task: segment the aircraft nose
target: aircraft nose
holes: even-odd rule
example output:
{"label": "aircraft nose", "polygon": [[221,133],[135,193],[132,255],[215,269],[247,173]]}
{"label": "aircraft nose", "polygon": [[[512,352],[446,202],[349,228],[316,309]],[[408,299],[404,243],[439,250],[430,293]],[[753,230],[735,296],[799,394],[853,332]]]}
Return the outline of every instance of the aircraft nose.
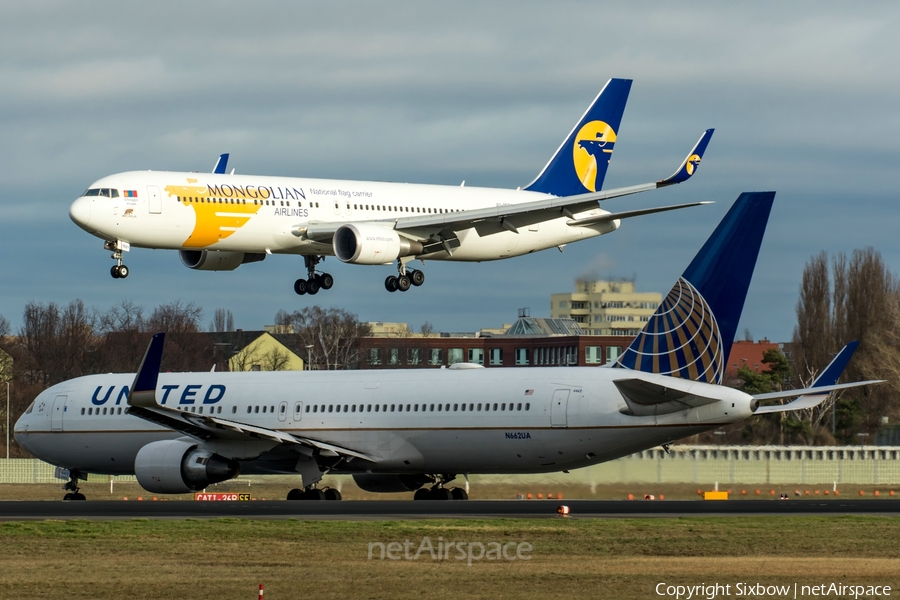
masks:
{"label": "aircraft nose", "polygon": [[91,217],[92,199],[85,197],[80,197],[70,206],[69,214],[72,221],[84,229],[91,231],[89,225]]}

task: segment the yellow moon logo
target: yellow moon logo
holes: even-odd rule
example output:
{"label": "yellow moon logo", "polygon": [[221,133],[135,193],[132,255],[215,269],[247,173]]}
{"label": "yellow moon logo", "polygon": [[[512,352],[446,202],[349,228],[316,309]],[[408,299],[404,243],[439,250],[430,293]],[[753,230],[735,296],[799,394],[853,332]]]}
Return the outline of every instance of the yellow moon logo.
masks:
{"label": "yellow moon logo", "polygon": [[687,159],[685,167],[688,175],[692,175],[701,162],[701,158],[697,154],[693,154]]}
{"label": "yellow moon logo", "polygon": [[609,162],[616,139],[616,133],[608,124],[602,121],[591,121],[582,126],[576,135],[572,150],[573,154],[573,162],[576,173],[583,186],[590,191],[595,191],[597,170],[601,161]]}

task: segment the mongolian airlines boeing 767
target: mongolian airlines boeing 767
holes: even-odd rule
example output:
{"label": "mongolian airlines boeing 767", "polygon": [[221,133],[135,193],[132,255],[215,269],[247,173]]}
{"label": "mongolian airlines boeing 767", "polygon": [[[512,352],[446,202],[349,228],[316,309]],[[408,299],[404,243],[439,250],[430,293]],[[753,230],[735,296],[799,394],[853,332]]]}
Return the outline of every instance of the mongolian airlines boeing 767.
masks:
{"label": "mongolian airlines boeing 767", "polygon": [[[814,407],[832,390],[864,383],[835,384],[856,345],[848,345],[810,388],[755,396],[720,385],[774,196],[768,192],[742,194],[638,336],[612,367],[469,368],[343,371],[159,373],[164,334],[154,336],[137,374],[92,375],[63,382],[41,393],[14,426],[17,442],[34,456],[69,470],[68,499],[84,499],[76,484],[88,473],[133,474],[150,493],[186,493],[246,473],[298,473],[305,488],[292,490],[288,499],[340,499],[338,491],[316,488],[324,472],[352,474],[360,487],[374,492],[416,491],[416,498],[466,498],[464,489],[444,487],[458,475],[473,473],[540,473],[585,467],[745,419],[755,414]],[[802,396],[786,405],[759,406],[760,400]]]}
{"label": "mongolian airlines boeing 767", "polygon": [[599,208],[600,201],[680,183],[694,174],[714,130],[707,130],[674,175],[657,182],[601,192],[632,80],[610,79],[537,178],[524,189],[510,190],[468,187],[326,180],[225,174],[224,155],[212,173],[126,172],[96,180],[70,207],[70,216],[77,225],[103,240],[116,262],[110,271],[114,278],[125,278],[130,270],[122,263],[123,252],[135,247],[178,250],[183,265],[196,270],[233,270],[242,264],[263,260],[269,254],[304,255],[307,275],[294,283],[297,294],[313,294],[334,284],[331,274],[317,272],[317,265],[327,254],[351,264],[384,265],[397,261],[398,275],[385,278],[388,291],[405,291],[424,282],[424,272],[406,268],[410,260],[485,261],[512,257],[567,244],[616,230],[621,219],[702,204],[697,203],[612,213]]}

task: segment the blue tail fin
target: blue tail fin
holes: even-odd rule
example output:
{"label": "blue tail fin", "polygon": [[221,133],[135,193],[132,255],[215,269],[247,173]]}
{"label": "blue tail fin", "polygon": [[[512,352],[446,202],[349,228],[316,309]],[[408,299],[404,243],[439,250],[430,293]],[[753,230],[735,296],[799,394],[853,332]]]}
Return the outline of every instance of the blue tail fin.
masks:
{"label": "blue tail fin", "polygon": [[562,197],[601,190],[609,164],[632,83],[631,79],[610,79],[585,113],[535,180],[524,189]]}
{"label": "blue tail fin", "polygon": [[613,367],[661,374],[710,383],[721,383],[728,357],[738,325],[774,198],[775,192],[744,192],[739,197],[644,328]]}
{"label": "blue tail fin", "polygon": [[225,174],[226,172],[229,155],[228,152],[220,155],[212,172],[212,173],[217,174]]}

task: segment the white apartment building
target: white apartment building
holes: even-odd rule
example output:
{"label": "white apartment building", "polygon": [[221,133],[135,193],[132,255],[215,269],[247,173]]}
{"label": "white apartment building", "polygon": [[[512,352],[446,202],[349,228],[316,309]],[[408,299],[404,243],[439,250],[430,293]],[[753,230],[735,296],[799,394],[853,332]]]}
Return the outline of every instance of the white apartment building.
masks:
{"label": "white apartment building", "polygon": [[614,281],[577,279],[575,283],[575,293],[551,294],[551,318],[566,318],[575,320],[589,335],[616,336],[636,336],[658,307],[663,297],[659,292],[636,292],[634,280],[622,280]]}

